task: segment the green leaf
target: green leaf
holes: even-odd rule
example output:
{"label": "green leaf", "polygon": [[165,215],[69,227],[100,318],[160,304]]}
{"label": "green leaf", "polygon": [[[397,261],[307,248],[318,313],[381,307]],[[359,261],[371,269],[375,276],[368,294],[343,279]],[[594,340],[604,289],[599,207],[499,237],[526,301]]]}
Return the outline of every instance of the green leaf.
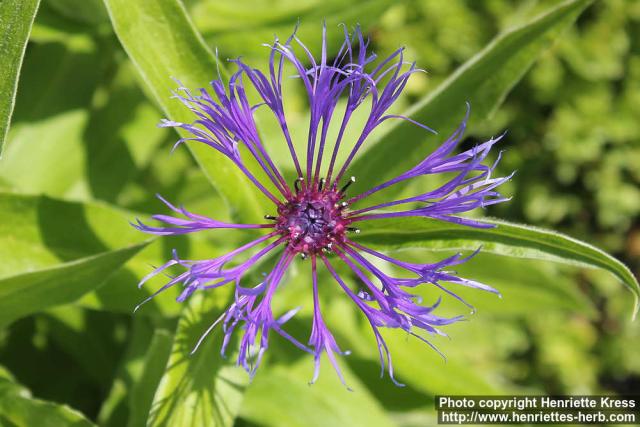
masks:
{"label": "green leaf", "polygon": [[[131,315],[135,307],[151,295],[164,283],[161,277],[141,288],[136,286],[144,277],[153,271],[154,267],[164,264],[171,256],[171,247],[166,244],[163,239],[157,239],[142,250],[135,257],[131,259],[112,275],[104,281],[104,285],[92,292],[85,295],[76,302],[77,305],[90,309]],[[136,316],[151,317],[158,319],[176,317],[180,314],[181,304],[175,301],[180,289],[174,288],[163,292],[146,303],[142,309],[136,313]],[[184,244],[175,245],[181,256],[187,257],[192,251],[183,251]]]}
{"label": "green leaf", "polygon": [[[446,331],[452,338],[453,343],[447,343],[442,340],[432,340],[446,356],[446,360],[423,342],[398,331],[392,331],[385,336],[386,342],[392,352],[394,370],[400,381],[405,382],[416,389],[428,394],[504,394],[510,390],[507,386],[497,383],[490,375],[474,366],[472,358],[464,352],[471,347],[478,351],[478,347],[473,346],[474,342],[455,333],[454,328],[450,328]],[[482,324],[475,319],[474,327],[477,331],[479,325],[487,329],[487,324]]]}
{"label": "green leaf", "polygon": [[[349,174],[357,177],[359,182],[369,185],[376,182],[383,182],[398,175],[413,166],[440,141],[448,135],[464,117],[465,102],[470,101],[471,109],[470,127],[490,117],[540,54],[549,47],[562,31],[570,25],[591,2],[590,0],[570,0],[554,7],[545,14],[532,20],[524,25],[501,34],[481,51],[470,59],[432,92],[413,106],[404,114],[412,119],[426,124],[440,132],[437,137],[406,121],[397,120],[370,142],[371,147],[349,168]],[[389,195],[399,191],[403,186],[392,186],[383,193]],[[371,200],[376,200],[380,195],[372,195]]]}
{"label": "green leaf", "polygon": [[[128,60],[117,62],[111,53],[114,48],[99,48],[87,37],[78,37],[66,43],[36,43],[31,48],[23,66],[22,83],[33,90],[18,94],[12,128],[8,139],[9,143],[0,170],[0,178],[16,191],[30,193],[40,193],[55,197],[83,200],[97,198],[111,202],[118,202],[131,186],[132,178],[138,176],[148,164],[159,144],[167,140],[168,130],[155,127],[161,117],[160,112],[146,100],[135,80],[135,71]],[[75,88],[70,95],[68,87]],[[56,77],[48,78],[53,73]]]}
{"label": "green leaf", "polygon": [[44,196],[24,195],[0,192],[0,260],[0,279],[26,273],[32,273],[46,268],[57,267],[66,262],[77,261],[90,256],[102,255],[113,250],[144,243],[148,236],[134,229],[129,223],[131,215],[100,203],[80,203],[57,200]]}
{"label": "green leaf", "polygon": [[131,390],[129,399],[130,415],[128,423],[128,427],[146,426],[148,418],[152,405],[155,393],[165,370],[171,352],[173,341],[173,335],[167,331],[162,329],[157,329],[154,334],[151,342],[148,348],[145,352],[145,361],[143,371]]}
{"label": "green leaf", "polygon": [[220,327],[211,332],[194,354],[190,354],[200,337],[222,312],[221,302],[225,303],[229,293],[217,288],[215,295],[211,293],[205,294],[197,292],[192,295],[184,309],[179,321],[168,363],[155,395],[149,417],[148,425],[155,427],[159,426],[184,427],[198,425],[232,426],[239,411],[248,376],[240,367],[235,366],[232,353],[224,358],[219,354],[223,335]]}
{"label": "green leaf", "polygon": [[99,53],[94,43],[87,37],[77,37],[73,43],[35,43],[31,45],[22,70],[21,85],[30,89],[18,92],[12,127],[8,137],[8,145],[1,163],[0,177],[16,191],[47,194],[53,197],[74,197],[85,196],[87,185],[83,185],[82,180],[86,172],[87,159],[83,136],[89,117],[89,109],[92,97],[104,75],[105,65],[112,58],[103,51]]}
{"label": "green leaf", "polygon": [[154,328],[150,319],[142,316],[134,316],[129,327],[127,345],[119,364],[117,371],[113,373],[111,386],[107,396],[103,400],[96,421],[103,427],[116,427],[125,426],[130,418],[129,396],[135,382],[139,380],[145,367],[148,352],[154,332]]}
{"label": "green leaf", "polygon": [[5,366],[0,365],[0,379],[5,379],[10,381],[14,381],[14,378],[9,370],[4,367]]}
{"label": "green leaf", "polygon": [[[155,240],[108,279],[103,286],[79,300],[77,304],[90,309],[130,314],[135,306],[148,297],[166,282],[162,275],[151,281],[141,288],[131,285],[139,282],[157,266],[164,264],[172,255],[172,250],[176,250],[183,259],[209,259],[217,253],[228,252],[246,243],[246,235],[235,230],[210,230],[179,236],[169,236]],[[179,287],[174,287],[161,293],[146,303],[143,308],[136,313],[137,316],[149,316],[159,319],[179,316],[182,306],[176,299],[181,291]],[[208,194],[201,201],[191,200],[185,192],[180,192],[174,200],[186,200],[188,209],[208,216],[212,212],[219,220],[228,220],[224,213],[220,213],[219,199]],[[211,186],[197,169],[196,173],[202,181],[207,193],[211,193]],[[194,182],[188,181],[182,188],[188,191],[193,190]],[[154,199],[153,210],[158,202]]]}
{"label": "green leaf", "polygon": [[[381,330],[392,357],[394,376],[401,382],[426,395],[445,394],[503,394],[509,391],[507,387],[497,383],[486,370],[478,369],[478,360],[468,353],[468,349],[472,348],[477,352],[481,349],[491,348],[492,337],[486,336],[488,322],[481,322],[478,315],[470,322],[458,322],[448,326],[445,331],[451,339],[436,336],[427,338],[446,356],[446,360],[439,354],[419,339],[409,336],[405,331],[390,329]],[[353,303],[344,298],[335,298],[330,305],[327,314],[328,321],[341,347],[351,351],[354,358],[364,358],[370,362],[362,369],[364,375],[380,374],[378,348],[370,327]],[[383,377],[368,382],[391,382],[386,371]],[[497,320],[493,320],[491,324],[496,329]],[[434,295],[430,295],[428,301],[435,300]]]}
{"label": "green leaf", "polygon": [[32,24],[39,4],[39,0],[3,0],[0,4],[0,28],[2,28],[3,36],[0,42],[0,79],[0,157],[10,124],[22,61]]}
{"label": "green leaf", "polygon": [[146,237],[129,226],[126,216],[106,206],[57,201],[43,196],[28,196],[0,193],[0,257],[3,261],[0,265],[0,325],[21,317],[53,306],[72,302],[84,294],[98,287],[114,272],[146,245]]}
{"label": "green leaf", "polygon": [[155,126],[161,119],[161,112],[148,101],[137,85],[135,71],[129,61],[125,60],[120,65],[111,80],[102,84],[97,93],[101,102],[93,102],[89,120],[83,134],[85,157],[83,168],[85,171],[83,184],[87,186],[93,197],[114,203],[119,202],[128,185],[157,157],[156,149],[165,149],[166,145],[160,146],[170,136],[168,130]]}
{"label": "green leaf", "polygon": [[341,363],[341,369],[345,375],[346,381],[353,391],[348,390],[341,382],[331,367],[328,359],[322,361],[324,368],[316,384],[308,384],[313,372],[313,358],[305,357],[302,361],[284,366],[275,366],[259,372],[246,393],[242,408],[241,417],[261,426],[315,427],[332,426],[390,427],[395,425],[366,387],[351,372],[346,363]]}
{"label": "green leaf", "polygon": [[[564,266],[547,262],[507,257],[486,252],[480,252],[471,261],[455,267],[457,273],[461,276],[489,284],[501,292],[502,298],[498,298],[495,294],[467,288],[463,286],[455,287],[455,292],[475,307],[480,312],[496,318],[514,319],[512,317],[525,318],[536,315],[541,311],[560,311],[573,315],[580,313],[592,318],[596,318],[598,313],[593,303],[575,283],[575,279]],[[436,262],[451,254],[434,253],[432,258],[425,260],[424,250],[417,249],[415,259],[424,262]],[[401,259],[406,259],[404,252]]]}
{"label": "green leaf", "polygon": [[145,244],[139,244],[76,260],[53,267],[0,280],[0,325],[4,325],[24,316],[37,312],[49,307],[73,302],[86,293],[93,290],[102,284],[106,278],[140,250]]}
{"label": "green leaf", "polygon": [[90,427],[95,425],[90,422],[80,413],[67,406],[31,398],[29,391],[20,385],[14,382],[8,375],[3,375],[0,371],[0,425],[5,425],[19,427],[29,427],[33,426],[52,427]]}
{"label": "green leaf", "polygon": [[[539,260],[534,260],[502,256],[482,250],[469,261],[455,267],[456,273],[461,277],[472,279],[490,285],[501,292],[501,298],[493,293],[451,284],[450,289],[475,307],[478,314],[487,315],[496,320],[526,319],[532,316],[537,316],[540,311],[567,313],[574,316],[580,314],[594,319],[599,315],[593,302],[575,283],[575,271],[571,266]],[[456,250],[432,250],[401,248],[393,256],[406,262],[429,263],[436,263],[445,258],[456,254]],[[431,301],[433,294],[433,288],[428,286],[419,286],[412,291],[427,301]],[[467,312],[468,308],[455,300],[451,315],[456,315]],[[399,277],[405,275],[401,268],[389,267]],[[383,250],[391,255],[393,248],[388,247]]]}
{"label": "green leaf", "polygon": [[421,218],[406,218],[402,219],[367,221],[359,238],[362,243],[381,248],[395,248],[422,247],[434,250],[475,250],[482,246],[482,251],[511,257],[543,260],[605,270],[614,275],[630,289],[634,296],[634,304],[633,313],[634,317],[638,310],[638,298],[640,294],[640,287],[637,280],[625,265],[603,251],[591,245],[560,233],[531,226],[516,224],[498,220],[484,220],[484,222],[495,224],[496,228],[484,229],[474,228],[436,220]]}
{"label": "green leaf", "polygon": [[108,19],[107,13],[101,0],[48,0],[46,5],[64,17],[76,22],[91,26],[107,23]]}
{"label": "green leaf", "polygon": [[112,376],[116,369],[119,357],[122,350],[122,344],[118,338],[116,331],[124,329],[128,323],[128,319],[124,316],[115,316],[110,313],[88,310],[72,305],[50,308],[44,313],[36,316],[36,321],[43,325],[47,332],[48,340],[64,351],[73,361],[74,371],[105,389],[109,387],[112,381]]}
{"label": "green leaf", "polygon": [[[103,286],[79,300],[77,304],[90,309],[130,314],[135,306],[148,297],[164,283],[161,276],[139,289],[131,284],[138,283],[157,266],[161,265],[171,258],[173,249],[177,250],[180,256],[186,259],[206,259],[222,250],[231,251],[246,242],[246,235],[235,230],[211,230],[179,236],[168,236],[155,240],[108,279]],[[181,200],[189,210],[225,221],[230,221],[228,213],[221,209],[223,203],[217,195],[213,193],[209,183],[199,170],[192,168],[191,173],[198,180],[178,178],[184,166],[180,166],[175,173],[167,173],[165,178],[172,180],[177,179],[177,184],[162,184],[172,190],[169,200]],[[182,305],[175,300],[181,291],[177,286],[163,292],[147,302],[141,310],[137,312],[136,316],[151,316],[159,319],[179,316]],[[149,207],[159,214],[170,211],[154,197]],[[167,156],[173,158],[164,166],[174,165],[176,157],[189,154],[176,152],[172,154],[162,152]],[[154,167],[159,163],[163,173],[167,171],[156,157]]]}
{"label": "green leaf", "polygon": [[[89,2],[84,2],[81,0],[63,0],[57,4],[55,1],[46,1],[41,4],[34,22],[29,40],[35,44],[39,43],[56,41],[61,42],[67,42],[76,38],[80,38],[86,35],[94,35],[98,38],[102,38],[107,34],[112,33],[111,27],[106,10],[101,0],[92,0]],[[95,16],[90,18],[87,14],[92,13],[91,10],[95,5],[85,4],[86,3],[94,3],[97,1],[103,9]],[[64,1],[69,1],[83,4],[75,6],[75,11],[71,4],[63,5]],[[84,15],[84,18],[78,19],[72,15]],[[61,10],[64,6],[68,10]]]}
{"label": "green leaf", "polygon": [[394,2],[390,0],[357,0],[346,2],[339,0],[312,0],[304,2],[293,0],[279,0],[267,2],[237,2],[233,0],[210,0],[197,2],[190,10],[196,26],[202,33],[206,40],[220,49],[221,53],[232,57],[237,55],[263,57],[269,53],[262,44],[272,41],[274,34],[285,40],[297,26],[296,33],[313,52],[320,48],[321,40],[320,35],[322,22],[326,23],[328,29],[327,36],[327,44],[330,51],[336,51],[343,41],[343,31],[337,26],[343,24],[349,29],[358,23],[366,29],[374,24],[376,20]]}
{"label": "green leaf", "polygon": [[[177,78],[187,87],[194,89],[204,87],[217,76],[216,70],[221,67],[191,23],[182,3],[178,0],[144,0],[133,2],[126,0],[105,0],[112,23],[119,39],[155,100],[172,120],[186,122],[193,122],[192,114],[177,100],[171,98],[171,92],[177,85],[171,78]],[[255,221],[262,217],[267,210],[269,200],[260,193],[231,161],[209,147],[196,143],[189,146],[200,165],[211,182],[235,212],[236,216],[244,221]]]}
{"label": "green leaf", "polygon": [[103,403],[97,420],[101,426],[110,427],[119,427],[123,426],[136,427],[146,426],[147,420],[153,397],[164,371],[170,354],[173,341],[173,334],[166,329],[153,326],[147,317],[137,316],[133,319],[128,346],[107,398]]}

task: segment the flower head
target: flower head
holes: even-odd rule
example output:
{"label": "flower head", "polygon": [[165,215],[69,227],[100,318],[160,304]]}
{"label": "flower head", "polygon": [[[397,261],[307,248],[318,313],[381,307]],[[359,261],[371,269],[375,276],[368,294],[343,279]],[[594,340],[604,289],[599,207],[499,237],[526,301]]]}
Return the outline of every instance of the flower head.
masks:
{"label": "flower head", "polygon": [[[467,261],[459,254],[433,264],[418,264],[401,261],[358,243],[357,234],[367,221],[408,216],[425,217],[477,227],[488,227],[492,225],[458,216],[466,211],[506,201],[495,189],[511,177],[492,178],[495,165],[487,166],[484,161],[499,137],[458,153],[468,116],[444,143],[411,169],[360,194],[350,195],[349,190],[355,178],[346,176],[350,164],[371,133],[387,119],[407,120],[429,132],[430,128],[403,116],[389,114],[388,110],[401,93],[412,73],[416,72],[415,64],[405,64],[402,48],[377,63],[358,27],[351,36],[345,31],[343,45],[329,62],[324,28],[321,57],[317,60],[295,34],[282,43],[278,39],[270,46],[268,74],[235,59],[238,69],[225,84],[220,78],[211,82],[211,92],[201,88],[197,94],[181,86],[174,95],[195,115],[192,124],[165,120],[161,126],[182,128],[191,135],[177,142],[193,141],[205,144],[224,155],[239,168],[260,192],[273,202],[273,210],[265,215],[265,223],[249,224],[226,223],[195,214],[161,199],[177,216],[157,215],[153,217],[165,226],[149,226],[139,221],[135,226],[142,231],[159,235],[184,234],[209,229],[265,229],[261,236],[218,258],[201,260],[181,260],[175,252],[173,258],[144,278],[140,284],[175,265],[183,269],[150,298],[170,287],[183,286],[177,301],[183,301],[194,292],[233,286],[235,300],[204,334],[201,340],[217,325],[224,332],[223,355],[236,328],[242,330],[238,363],[253,375],[268,347],[270,333],[278,333],[302,350],[313,354],[316,366],[313,379],[317,379],[321,355],[325,353],[343,381],[336,355],[344,354],[323,318],[319,295],[318,268],[326,268],[338,287],[365,316],[377,341],[383,373],[386,368],[395,383],[390,352],[380,332],[383,327],[401,329],[431,345],[424,334],[442,334],[440,327],[460,320],[462,316],[447,318],[436,314],[440,299],[427,306],[411,291],[418,286],[428,286],[462,300],[446,283],[496,292],[492,287],[458,276],[445,268]],[[297,310],[275,316],[271,304],[286,271],[296,258],[309,259],[312,276],[313,316],[309,341],[305,344],[285,331],[284,325]],[[308,97],[310,116],[306,153],[297,153],[285,116],[282,94],[285,62],[292,66]],[[411,197],[375,204],[367,204],[368,196],[387,188],[424,175],[450,173],[451,177],[441,186]],[[267,108],[274,116],[284,136],[286,147],[271,146],[261,139],[254,115],[257,108]],[[346,160],[338,165],[338,156],[355,110],[368,107],[366,122],[347,151]],[[270,156],[269,150],[287,149],[298,178],[289,184]],[[259,283],[246,283],[246,273],[271,256],[277,259],[275,266]],[[356,292],[338,273],[340,268],[349,270],[358,282]],[[249,84],[261,98],[261,103],[251,105],[244,86]],[[249,159],[258,165],[268,182],[259,179],[247,165]],[[380,267],[385,264],[405,273],[403,277],[394,277]],[[332,120],[339,124],[337,136],[330,141],[328,129]],[[343,98],[347,106],[337,108]]]}

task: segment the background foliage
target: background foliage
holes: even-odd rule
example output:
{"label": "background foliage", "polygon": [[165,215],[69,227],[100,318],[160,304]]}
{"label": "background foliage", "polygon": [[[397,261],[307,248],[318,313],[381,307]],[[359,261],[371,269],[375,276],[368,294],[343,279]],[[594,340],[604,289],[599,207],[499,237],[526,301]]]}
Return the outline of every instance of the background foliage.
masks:
{"label": "background foliage", "polygon": [[[321,21],[326,20],[333,50],[340,41],[339,23],[363,25],[380,57],[405,44],[408,57],[428,72],[414,75],[397,110],[411,110],[443,134],[463,115],[465,99],[473,103],[469,145],[507,129],[501,172],[519,171],[506,191],[515,197],[487,213],[500,218],[552,228],[602,248],[624,261],[637,276],[640,260],[640,0],[581,1],[425,0],[292,1],[170,0],[43,0],[39,2],[6,0],[0,3],[0,28],[12,36],[0,41],[0,53],[11,60],[0,63],[0,138],[11,118],[0,167],[0,425],[97,425],[420,426],[434,423],[434,394],[542,393],[547,394],[631,393],[640,391],[639,325],[628,321],[633,302],[627,289],[603,269],[583,269],[585,264],[611,270],[630,285],[634,279],[619,265],[584,246],[570,247],[564,238],[527,229],[503,227],[506,237],[466,235],[455,228],[439,230],[424,224],[381,225],[362,234],[367,243],[402,251],[407,258],[430,260],[484,242],[486,251],[460,269],[460,273],[494,285],[505,295],[501,300],[474,291],[461,293],[479,309],[468,321],[447,328],[452,340],[433,340],[448,357],[446,365],[432,349],[401,334],[388,334],[398,377],[408,387],[398,388],[378,374],[375,346],[354,309],[331,288],[322,296],[332,302],[327,316],[340,342],[354,353],[343,360],[353,393],[346,391],[326,365],[318,383],[309,388],[313,363],[275,338],[267,362],[250,385],[245,374],[218,356],[219,338],[214,334],[194,356],[188,356],[192,346],[230,296],[224,292],[197,296],[181,306],[170,292],[151,301],[134,315],[132,309],[155,289],[152,285],[138,290],[135,284],[175,248],[190,258],[213,257],[243,237],[225,232],[151,240],[130,228],[128,221],[160,210],[154,192],[215,218],[262,216],[266,212],[222,160],[206,150],[182,148],[169,155],[176,134],[155,126],[162,117],[185,114],[169,97],[173,76],[196,88],[215,76],[215,47],[220,59],[242,55],[256,67],[266,64],[264,43],[288,35],[299,20],[301,38],[317,50]],[[388,128],[356,169],[371,180],[383,172],[372,159],[401,142],[418,155],[437,142],[403,128]],[[288,307],[309,302],[309,277],[300,264],[291,273],[278,304]],[[304,135],[306,107],[302,93],[293,85],[286,98],[295,135]],[[308,322],[304,309],[292,328],[305,337]],[[265,121],[262,130],[266,140],[279,141],[274,127]],[[444,309],[457,314],[466,308],[447,300]]]}

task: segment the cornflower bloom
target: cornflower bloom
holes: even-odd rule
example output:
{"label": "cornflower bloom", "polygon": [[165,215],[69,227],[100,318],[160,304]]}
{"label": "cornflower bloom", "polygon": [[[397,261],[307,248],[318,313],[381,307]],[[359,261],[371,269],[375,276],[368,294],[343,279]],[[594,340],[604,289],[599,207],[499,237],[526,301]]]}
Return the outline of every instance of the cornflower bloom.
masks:
{"label": "cornflower bloom", "polygon": [[[349,196],[347,191],[356,178],[345,176],[355,156],[374,130],[387,120],[406,120],[430,132],[430,128],[406,117],[388,113],[417,67],[405,62],[402,48],[377,63],[358,27],[351,36],[344,29],[344,42],[332,61],[328,59],[325,28],[323,28],[321,58],[317,60],[295,34],[285,41],[266,45],[270,50],[268,74],[237,59],[232,61],[238,68],[226,85],[221,78],[211,82],[211,92],[201,88],[196,94],[182,86],[173,94],[195,115],[192,124],[164,120],[160,126],[180,128],[191,135],[178,141],[177,145],[186,141],[203,143],[225,156],[238,167],[257,189],[273,202],[273,211],[266,214],[264,223],[248,224],[226,223],[195,214],[161,199],[176,215],[154,215],[164,226],[150,226],[139,221],[135,226],[142,231],[158,235],[171,235],[197,232],[209,229],[265,229],[260,237],[218,258],[201,260],[183,260],[177,255],[144,278],[140,284],[174,266],[183,269],[148,299],[173,286],[183,286],[177,301],[183,301],[194,292],[232,286],[235,299],[203,335],[196,347],[216,325],[222,326],[224,337],[221,352],[224,356],[234,330],[242,329],[237,362],[253,376],[268,347],[270,332],[276,332],[315,358],[314,382],[318,376],[321,356],[324,352],[344,383],[336,355],[344,354],[323,318],[319,295],[318,270],[323,265],[338,287],[364,315],[376,338],[383,375],[386,369],[395,383],[390,352],[379,328],[399,328],[429,344],[424,334],[442,334],[440,327],[460,320],[462,316],[447,318],[435,314],[440,300],[426,307],[411,290],[422,285],[431,286],[462,300],[442,283],[450,283],[497,293],[492,287],[457,276],[446,269],[469,260],[459,254],[432,264],[418,264],[401,261],[358,243],[357,236],[361,222],[387,218],[424,217],[476,227],[488,227],[492,225],[457,215],[471,210],[506,201],[495,189],[511,177],[494,178],[491,173],[495,167],[482,164],[499,137],[465,150],[459,150],[469,112],[455,132],[434,151],[406,172],[359,194]],[[311,288],[314,306],[310,337],[306,345],[285,331],[284,324],[296,313],[294,309],[276,318],[272,310],[272,302],[287,269],[298,258],[306,259],[311,269]],[[310,112],[308,138],[304,158],[296,149],[286,120],[283,102],[283,72],[286,62],[291,65],[308,98]],[[281,129],[297,177],[290,186],[268,153],[268,144],[262,140],[256,125],[255,110],[260,107],[269,109]],[[451,174],[447,182],[427,192],[403,199],[367,205],[367,197],[423,175]],[[366,122],[354,139],[342,164],[338,163],[338,154],[355,111],[360,108],[369,108]],[[247,272],[273,256],[276,266],[259,283],[245,284]],[[359,283],[356,291],[339,275],[340,268],[348,270]],[[261,99],[259,104],[251,105],[245,89],[246,84],[251,85]],[[406,277],[394,277],[379,267],[384,264],[405,272]],[[267,181],[259,179],[248,166],[246,156],[256,163]],[[338,120],[339,126],[335,140],[329,141],[329,125]],[[344,109],[337,106],[343,98],[346,103]]]}

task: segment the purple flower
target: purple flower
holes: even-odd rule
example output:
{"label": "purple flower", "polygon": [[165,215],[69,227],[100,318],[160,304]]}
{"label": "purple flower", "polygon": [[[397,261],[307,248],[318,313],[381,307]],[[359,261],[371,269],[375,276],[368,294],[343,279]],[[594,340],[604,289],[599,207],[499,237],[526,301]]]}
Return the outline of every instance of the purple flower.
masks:
{"label": "purple flower", "polygon": [[[465,151],[457,150],[465,129],[468,113],[459,127],[442,145],[411,169],[360,194],[346,195],[355,178],[345,178],[348,167],[373,130],[388,119],[406,120],[431,132],[429,128],[406,117],[387,113],[416,69],[414,64],[405,64],[402,48],[378,63],[358,27],[352,36],[345,31],[343,44],[332,61],[328,59],[325,28],[321,56],[318,61],[294,34],[284,42],[277,40],[270,46],[269,71],[265,74],[239,60],[232,60],[239,67],[226,84],[220,79],[211,82],[212,94],[203,88],[195,94],[181,86],[174,95],[195,115],[192,124],[165,120],[160,126],[181,128],[191,135],[177,142],[194,141],[203,143],[220,152],[238,167],[261,193],[273,202],[273,209],[261,224],[230,224],[195,214],[161,199],[177,216],[157,215],[153,217],[165,226],[150,226],[138,221],[135,227],[142,231],[159,235],[182,234],[217,228],[266,229],[260,237],[218,258],[201,260],[182,260],[175,251],[173,258],[143,279],[140,284],[170,268],[181,268],[180,272],[149,298],[170,287],[183,286],[178,301],[183,301],[194,292],[229,286],[234,288],[234,301],[203,335],[196,348],[211,330],[219,324],[224,333],[223,356],[235,330],[243,330],[237,362],[253,375],[268,347],[270,333],[278,333],[302,350],[313,354],[316,366],[313,381],[318,377],[321,356],[324,352],[344,383],[336,355],[348,354],[339,347],[324,319],[318,293],[318,267],[324,266],[344,293],[362,313],[370,325],[377,342],[383,374],[386,369],[395,383],[390,353],[379,328],[399,328],[431,345],[424,335],[442,334],[440,327],[460,320],[462,316],[447,318],[436,314],[440,299],[431,305],[421,305],[421,299],[411,291],[418,286],[428,286],[462,300],[447,284],[461,285],[497,293],[492,287],[457,276],[447,268],[467,261],[459,254],[433,264],[417,264],[400,261],[358,243],[359,226],[366,227],[366,221],[409,216],[425,217],[477,227],[492,227],[488,224],[457,216],[467,211],[506,201],[495,189],[511,177],[493,178],[494,166],[482,164],[499,136]],[[309,259],[312,276],[311,290],[314,303],[310,337],[306,344],[287,333],[283,326],[297,310],[277,316],[272,312],[272,301],[287,269],[296,258]],[[309,131],[305,154],[297,152],[287,124],[283,103],[282,88],[284,63],[289,63],[306,92],[310,109]],[[254,113],[259,108],[267,108],[274,116],[282,131],[297,177],[290,186],[267,151],[285,149],[262,140],[257,129]],[[369,205],[367,196],[423,175],[450,173],[450,179],[443,185],[412,197]],[[366,123],[357,133],[353,146],[342,148],[345,132],[357,132],[348,127],[357,108],[369,109]],[[260,283],[246,283],[246,273],[271,257],[277,260],[273,269]],[[258,164],[268,182],[264,182],[251,172],[243,155]],[[249,102],[245,87],[254,89],[262,100],[256,106]],[[337,137],[329,141],[328,132],[331,121],[339,123]],[[349,271],[357,283],[347,283],[338,273],[338,268]],[[381,268],[385,264],[405,273],[401,277],[394,277]],[[341,148],[347,150],[346,160],[338,165],[338,153]],[[347,106],[337,108],[342,99]]]}

